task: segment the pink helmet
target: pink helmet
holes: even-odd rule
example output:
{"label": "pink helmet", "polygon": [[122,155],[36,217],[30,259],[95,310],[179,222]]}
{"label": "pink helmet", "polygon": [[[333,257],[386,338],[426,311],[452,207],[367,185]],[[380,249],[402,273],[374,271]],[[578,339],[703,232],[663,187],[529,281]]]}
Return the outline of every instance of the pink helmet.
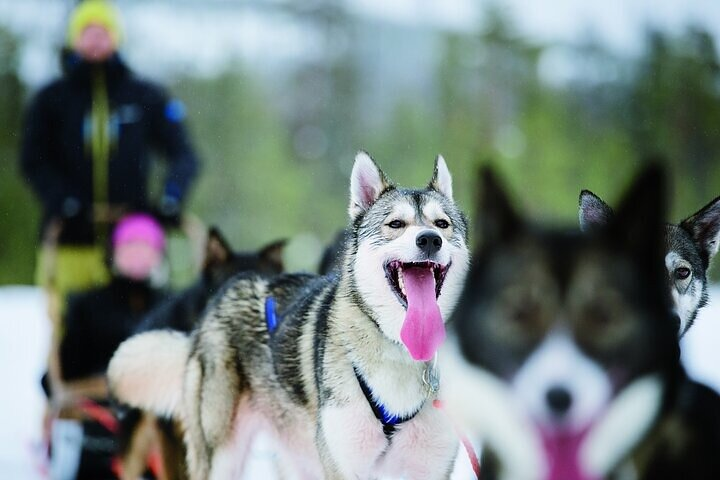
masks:
{"label": "pink helmet", "polygon": [[140,213],[129,214],[120,219],[113,232],[112,239],[112,245],[114,249],[121,245],[132,242],[144,242],[160,252],[164,252],[166,244],[165,235],[161,225],[151,215]]}

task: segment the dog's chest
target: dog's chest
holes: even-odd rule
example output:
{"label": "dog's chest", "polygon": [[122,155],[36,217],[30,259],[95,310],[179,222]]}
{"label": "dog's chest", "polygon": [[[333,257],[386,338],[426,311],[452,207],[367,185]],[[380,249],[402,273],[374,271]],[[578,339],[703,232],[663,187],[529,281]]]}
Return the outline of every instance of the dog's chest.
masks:
{"label": "dog's chest", "polygon": [[[402,368],[402,366],[390,364],[383,365],[372,365],[366,368],[365,374],[359,370],[358,375],[364,375],[367,387],[366,391],[378,405],[382,405],[388,413],[402,417],[406,417],[417,413],[426,401],[429,393],[428,387],[422,380],[423,370]],[[364,393],[363,397],[368,396]]]}

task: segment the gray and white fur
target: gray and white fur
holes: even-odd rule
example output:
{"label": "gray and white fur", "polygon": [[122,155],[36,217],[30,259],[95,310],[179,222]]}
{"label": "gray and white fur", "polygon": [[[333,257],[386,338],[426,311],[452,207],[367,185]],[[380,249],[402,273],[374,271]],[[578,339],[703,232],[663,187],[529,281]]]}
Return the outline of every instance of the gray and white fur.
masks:
{"label": "gray and white fur", "polygon": [[[720,238],[720,197],[717,197],[697,212],[676,224],[668,223],[665,227],[665,240],[666,250],[665,263],[667,270],[669,288],[680,336],[684,335],[694,323],[698,311],[708,303],[707,286],[708,282],[707,275],[711,260],[717,254]],[[613,216],[612,208],[590,190],[583,190],[580,195],[579,204],[579,219],[581,230],[586,231],[606,224]]]}
{"label": "gray and white fur", "polygon": [[[194,480],[239,478],[254,433],[262,428],[278,440],[282,457],[299,478],[370,479],[386,476],[419,479],[449,479],[458,445],[453,429],[431,404],[437,394],[426,382],[434,346],[419,353],[403,333],[407,303],[403,269],[425,268],[436,277],[437,303],[443,319],[448,318],[457,302],[468,265],[467,221],[452,199],[452,178],[442,157],[437,158],[431,182],[423,189],[406,189],[393,185],[365,152],[357,154],[351,177],[349,214],[352,227],[346,241],[343,266],[330,275],[290,274],[267,279],[254,275],[238,276],[214,299],[198,329],[190,337],[168,332],[152,332],[131,338],[118,349],[108,371],[113,394],[128,404],[179,417],[184,425],[190,475]],[[361,379],[371,391],[372,400],[394,415],[410,418],[393,429],[384,429],[360,386]],[[275,299],[279,327],[269,332],[265,310],[268,297]]]}

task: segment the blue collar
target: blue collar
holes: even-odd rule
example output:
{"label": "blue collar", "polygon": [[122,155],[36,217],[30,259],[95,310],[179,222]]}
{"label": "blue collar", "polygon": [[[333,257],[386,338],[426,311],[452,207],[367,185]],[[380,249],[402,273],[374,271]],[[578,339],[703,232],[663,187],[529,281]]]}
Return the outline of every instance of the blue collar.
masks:
{"label": "blue collar", "polygon": [[383,431],[388,438],[394,433],[397,426],[412,419],[418,413],[422,406],[412,414],[403,417],[395,414],[391,414],[383,404],[377,402],[372,395],[372,391],[354,364],[353,366],[353,370],[363,393],[377,419],[380,420],[383,427]]}

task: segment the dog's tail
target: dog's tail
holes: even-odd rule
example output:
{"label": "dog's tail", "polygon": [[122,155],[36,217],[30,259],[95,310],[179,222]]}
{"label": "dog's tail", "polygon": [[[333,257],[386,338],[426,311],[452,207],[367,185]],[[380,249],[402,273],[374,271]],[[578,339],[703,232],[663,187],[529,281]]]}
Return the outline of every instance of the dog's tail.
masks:
{"label": "dog's tail", "polygon": [[119,346],[111,360],[108,369],[108,380],[112,395],[122,402],[134,407],[153,412],[159,415],[172,417],[178,415],[182,395],[185,366],[190,353],[190,338],[185,334],[168,330],[144,332],[125,341]]}

